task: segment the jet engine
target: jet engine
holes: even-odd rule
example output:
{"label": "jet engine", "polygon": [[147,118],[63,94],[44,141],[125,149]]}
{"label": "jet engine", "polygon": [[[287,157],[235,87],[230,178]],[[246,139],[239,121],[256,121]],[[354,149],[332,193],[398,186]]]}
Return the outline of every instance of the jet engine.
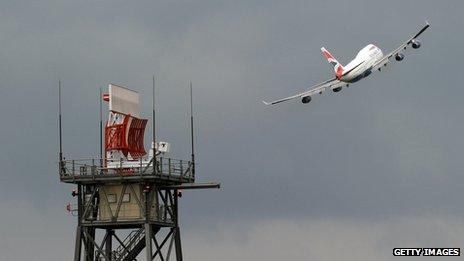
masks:
{"label": "jet engine", "polygon": [[337,87],[333,89],[333,92],[340,92],[342,89],[342,87]]}
{"label": "jet engine", "polygon": [[413,39],[412,42],[412,46],[415,50],[416,49],[420,48],[421,44],[418,40]]}
{"label": "jet engine", "polygon": [[310,102],[311,100],[311,96],[306,96],[302,98],[302,103],[304,103],[305,104]]}
{"label": "jet engine", "polygon": [[402,61],[404,59],[404,55],[400,53],[397,53],[395,56],[396,61]]}

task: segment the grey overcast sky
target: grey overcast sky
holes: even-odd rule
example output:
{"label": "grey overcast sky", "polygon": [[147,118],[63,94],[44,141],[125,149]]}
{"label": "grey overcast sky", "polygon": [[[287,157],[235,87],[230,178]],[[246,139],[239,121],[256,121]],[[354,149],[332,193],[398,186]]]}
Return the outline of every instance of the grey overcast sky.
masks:
{"label": "grey overcast sky", "polygon": [[[188,158],[188,81],[194,82],[198,176],[201,181],[221,181],[222,190],[186,192],[181,202],[184,256],[189,260],[392,260],[392,247],[464,247],[463,169],[462,150],[464,143],[462,69],[464,38],[463,1],[332,1],[86,1],[0,1],[0,111],[1,115],[0,146],[0,251],[2,260],[71,260],[74,242],[75,220],[63,210],[70,197],[71,186],[60,184],[57,172],[57,81],[63,82],[64,151],[67,158],[98,156],[98,88],[112,82],[140,91],[143,114],[149,118],[152,74],[157,77],[158,138],[172,142],[172,157]],[[421,37],[422,48],[406,53],[405,60],[338,93],[317,96],[307,107],[296,101],[271,108],[264,106],[260,100],[284,97],[331,77],[333,72],[320,53],[320,47],[325,46],[344,64],[350,61],[358,50],[369,43],[375,43],[387,53],[422,27],[426,19],[432,25]]]}

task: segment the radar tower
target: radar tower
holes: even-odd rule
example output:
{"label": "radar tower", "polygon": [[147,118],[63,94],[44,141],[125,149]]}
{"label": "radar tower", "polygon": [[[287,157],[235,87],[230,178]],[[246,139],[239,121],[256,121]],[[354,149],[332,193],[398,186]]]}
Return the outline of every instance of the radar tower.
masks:
{"label": "radar tower", "polygon": [[[68,204],[68,210],[77,217],[74,261],[119,261],[142,260],[141,256],[145,253],[145,260],[183,260],[179,221],[179,199],[181,190],[190,189],[220,188],[220,183],[196,183],[194,157],[192,87],[190,82],[190,110],[191,160],[174,159],[166,156],[169,152],[170,144],[166,142],[156,142],[155,137],[155,84],[153,76],[153,98],[152,117],[153,123],[152,142],[147,156],[143,143],[145,128],[148,120],[140,117],[138,92],[110,83],[107,93],[102,93],[101,98],[109,103],[109,112],[107,124],[104,128],[104,146],[100,137],[101,159],[63,159],[62,144],[61,105],[61,80],[59,85],[59,174],[61,182],[73,184],[77,187],[72,194],[77,200],[77,204]],[[101,116],[102,106],[100,101],[100,133],[103,132]]]}

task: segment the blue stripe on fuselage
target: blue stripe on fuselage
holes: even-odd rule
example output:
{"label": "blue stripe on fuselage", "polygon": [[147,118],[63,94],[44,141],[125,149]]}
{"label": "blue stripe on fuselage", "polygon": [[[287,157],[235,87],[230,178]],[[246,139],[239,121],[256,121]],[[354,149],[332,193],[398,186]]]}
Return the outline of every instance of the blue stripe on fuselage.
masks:
{"label": "blue stripe on fuselage", "polygon": [[368,69],[354,78],[347,81],[347,82],[352,83],[356,82],[368,76],[372,73],[372,68],[370,68]]}

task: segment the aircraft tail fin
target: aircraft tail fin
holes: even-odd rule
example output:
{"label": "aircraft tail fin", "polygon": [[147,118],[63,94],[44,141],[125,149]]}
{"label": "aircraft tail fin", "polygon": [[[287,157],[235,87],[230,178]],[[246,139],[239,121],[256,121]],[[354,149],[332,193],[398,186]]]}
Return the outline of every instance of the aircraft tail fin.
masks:
{"label": "aircraft tail fin", "polygon": [[338,62],[332,55],[332,54],[323,47],[322,46],[321,50],[324,56],[333,67],[334,70],[337,78],[340,78],[343,74],[344,68],[341,63]]}

